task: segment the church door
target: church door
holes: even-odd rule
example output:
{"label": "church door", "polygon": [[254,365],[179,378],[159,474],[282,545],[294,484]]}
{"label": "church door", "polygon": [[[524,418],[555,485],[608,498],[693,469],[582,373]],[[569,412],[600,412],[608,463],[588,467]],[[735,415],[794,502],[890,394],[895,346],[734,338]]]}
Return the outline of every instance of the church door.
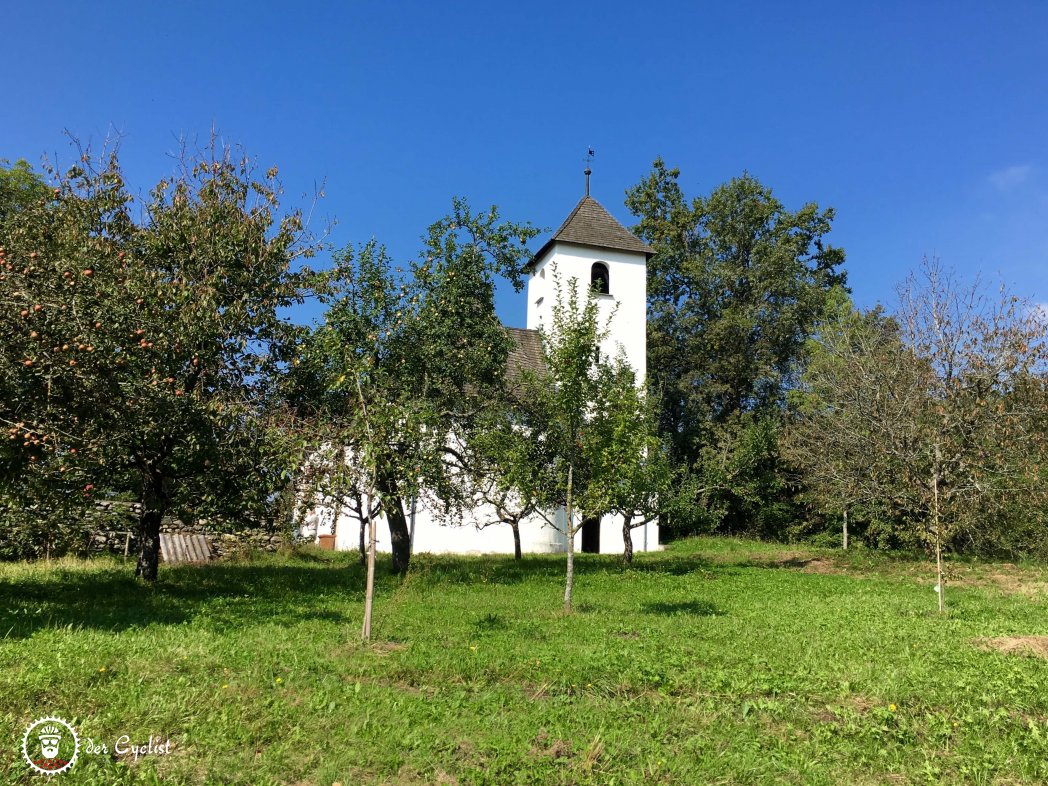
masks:
{"label": "church door", "polygon": [[581,531],[581,551],[585,553],[600,553],[600,517],[590,517],[583,520]]}

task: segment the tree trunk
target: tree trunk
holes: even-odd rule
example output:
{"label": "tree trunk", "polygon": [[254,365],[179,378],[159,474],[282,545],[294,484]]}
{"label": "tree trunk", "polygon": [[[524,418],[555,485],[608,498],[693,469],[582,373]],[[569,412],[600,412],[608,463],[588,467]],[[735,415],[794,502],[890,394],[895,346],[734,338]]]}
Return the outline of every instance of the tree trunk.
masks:
{"label": "tree trunk", "polygon": [[938,609],[941,614],[945,611],[945,605],[944,596],[945,592],[944,581],[944,575],[942,561],[941,541],[937,536],[936,543],[937,584],[938,590]]}
{"label": "tree trunk", "polygon": [[140,550],[135,573],[136,577],[148,582],[156,582],[160,555],[160,530],[163,517],[167,513],[168,499],[163,487],[163,479],[157,476],[147,475],[143,479],[142,511],[139,526]]}
{"label": "tree trunk", "polygon": [[409,567],[411,551],[410,534],[406,518],[399,499],[393,499],[386,511],[391,539],[392,561],[393,572],[399,574],[405,574]]}
{"label": "tree trunk", "polygon": [[514,544],[514,559],[518,560],[522,559],[522,553],[519,526],[519,522],[513,522],[511,526],[513,534]]}
{"label": "tree trunk", "polygon": [[359,564],[362,566],[366,564],[367,560],[367,549],[365,535],[368,519],[362,518],[360,522],[359,535]]}
{"label": "tree trunk", "polygon": [[631,565],[633,560],[634,552],[632,537],[632,529],[630,525],[631,518],[628,514],[624,514],[623,532],[624,546],[624,554],[623,556],[625,565]]}
{"label": "tree trunk", "polygon": [[403,503],[396,480],[389,475],[383,474],[377,480],[377,489],[382,499],[382,508],[385,513],[389,528],[391,541],[392,561],[393,572],[397,574],[405,574],[409,567],[411,551],[410,533]]}
{"label": "tree trunk", "polygon": [[567,554],[566,581],[564,597],[564,613],[571,613],[573,608],[574,557],[574,536],[572,499],[573,483],[573,469],[569,464],[566,501],[566,524],[565,528],[567,535]]}
{"label": "tree trunk", "polygon": [[367,573],[364,616],[362,630],[362,640],[371,641],[371,627],[374,596],[374,585],[376,558],[376,526],[374,517],[371,513],[371,501],[369,497],[368,503],[369,507],[368,522],[369,541],[367,557]]}
{"label": "tree trunk", "polygon": [[938,612],[943,613],[945,609],[945,594],[944,577],[942,561],[942,539],[939,498],[939,484],[941,460],[941,451],[940,444],[936,440],[935,447],[935,464],[932,477],[933,497],[932,514],[933,528],[935,543],[937,578]]}
{"label": "tree trunk", "polygon": [[843,513],[843,517],[842,540],[843,550],[848,550],[848,511],[846,508]]}

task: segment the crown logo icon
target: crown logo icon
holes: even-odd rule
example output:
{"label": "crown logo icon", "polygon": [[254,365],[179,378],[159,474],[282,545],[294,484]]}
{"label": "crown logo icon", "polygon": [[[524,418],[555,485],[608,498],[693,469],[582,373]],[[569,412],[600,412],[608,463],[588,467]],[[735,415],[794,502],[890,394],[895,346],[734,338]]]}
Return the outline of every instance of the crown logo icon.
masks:
{"label": "crown logo icon", "polygon": [[61,732],[57,726],[49,725],[42,728],[38,733],[38,738],[53,737],[61,737]]}

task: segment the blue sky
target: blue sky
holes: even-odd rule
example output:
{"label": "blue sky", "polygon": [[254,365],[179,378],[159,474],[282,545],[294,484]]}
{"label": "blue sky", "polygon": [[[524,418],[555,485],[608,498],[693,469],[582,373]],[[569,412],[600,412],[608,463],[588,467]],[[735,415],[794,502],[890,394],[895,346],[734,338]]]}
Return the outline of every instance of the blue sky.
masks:
{"label": "blue sky", "polygon": [[[377,237],[401,258],[414,255],[424,226],[444,213],[453,194],[468,197],[476,207],[498,204],[505,215],[554,229],[582,195],[584,150],[595,147],[593,195],[627,225],[624,190],[647,174],[656,155],[681,168],[687,194],[705,193],[745,169],[768,185],[791,208],[811,200],[839,211],[831,241],[847,249],[847,267],[856,300],[864,306],[891,299],[894,285],[928,253],[970,276],[1001,277],[1019,294],[1048,303],[1048,5],[1040,2],[577,3],[275,3],[258,0],[250,3],[6,3],[1,10],[6,67],[0,72],[0,157],[71,160],[63,129],[98,144],[112,128],[122,135],[122,157],[132,183],[143,190],[170,170],[179,135],[205,140],[212,126],[284,175],[288,204],[304,205],[316,182],[327,182],[318,215],[338,219],[331,238],[338,246]],[[499,313],[510,326],[524,323],[524,299],[505,286],[499,294]]]}

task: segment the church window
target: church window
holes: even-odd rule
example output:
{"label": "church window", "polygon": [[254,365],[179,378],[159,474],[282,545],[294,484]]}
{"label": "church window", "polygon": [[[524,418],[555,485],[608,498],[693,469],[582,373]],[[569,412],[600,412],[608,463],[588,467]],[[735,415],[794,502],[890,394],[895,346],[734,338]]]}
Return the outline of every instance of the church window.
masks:
{"label": "church window", "polygon": [[610,295],[610,282],[609,273],[607,265],[602,262],[594,262],[591,268],[591,288],[598,294]]}

